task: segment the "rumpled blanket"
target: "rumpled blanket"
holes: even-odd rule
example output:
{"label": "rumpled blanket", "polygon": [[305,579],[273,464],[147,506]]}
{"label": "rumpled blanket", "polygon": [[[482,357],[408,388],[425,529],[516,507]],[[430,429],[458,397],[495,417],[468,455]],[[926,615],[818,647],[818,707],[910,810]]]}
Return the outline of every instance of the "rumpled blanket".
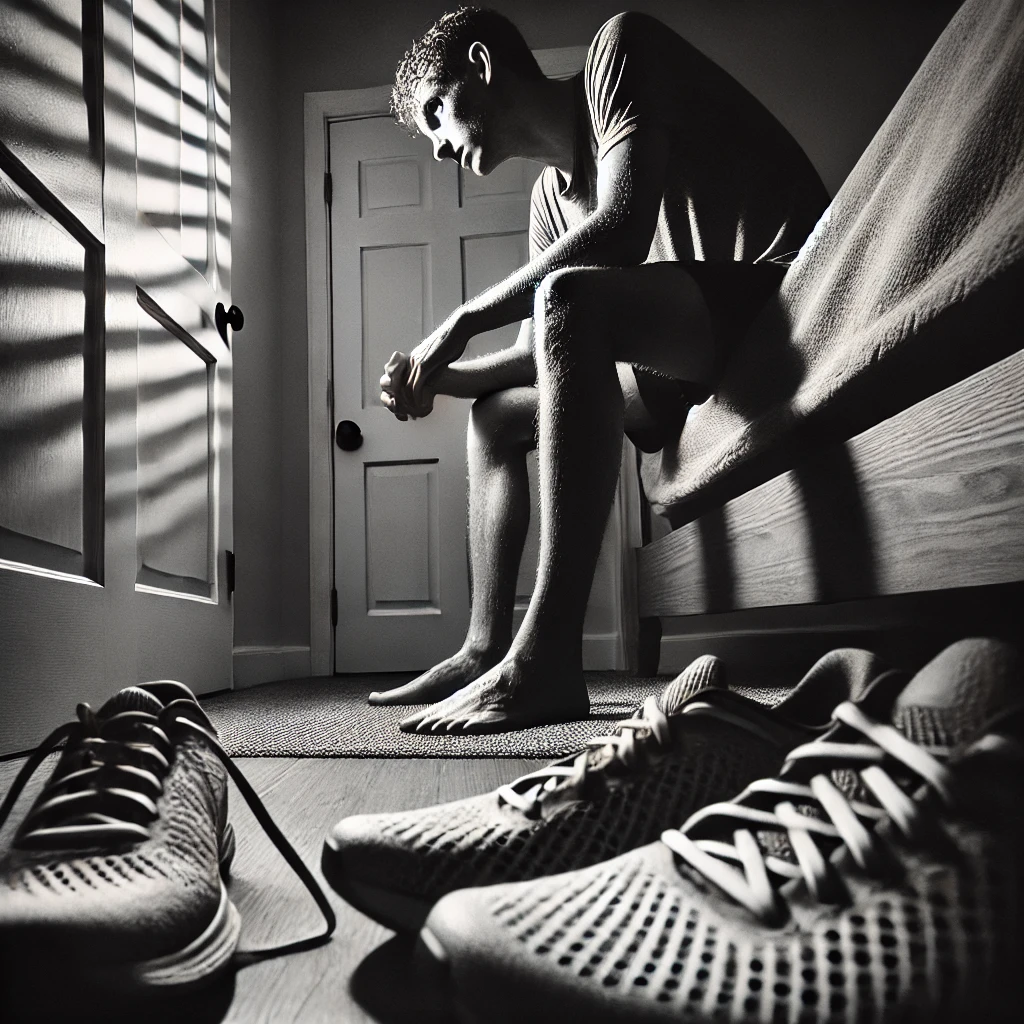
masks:
{"label": "rumpled blanket", "polygon": [[951,21],[802,248],[779,289],[730,356],[714,398],[691,410],[677,443],[643,459],[642,476],[648,500],[678,526],[713,502],[727,499],[787,468],[800,454],[827,441],[847,438],[1024,346],[1024,4],[1019,0],[967,0]]}

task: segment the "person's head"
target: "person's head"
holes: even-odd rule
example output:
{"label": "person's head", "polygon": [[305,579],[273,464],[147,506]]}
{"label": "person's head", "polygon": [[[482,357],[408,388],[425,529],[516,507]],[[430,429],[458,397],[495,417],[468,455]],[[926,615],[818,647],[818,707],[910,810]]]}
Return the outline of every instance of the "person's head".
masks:
{"label": "person's head", "polygon": [[391,107],[396,121],[414,134],[424,134],[432,143],[436,159],[452,158],[479,174],[486,174],[512,153],[508,139],[502,139],[502,103],[514,94],[516,79],[539,79],[544,77],[520,31],[506,18],[494,10],[465,7],[442,16],[406,53],[397,67]]}

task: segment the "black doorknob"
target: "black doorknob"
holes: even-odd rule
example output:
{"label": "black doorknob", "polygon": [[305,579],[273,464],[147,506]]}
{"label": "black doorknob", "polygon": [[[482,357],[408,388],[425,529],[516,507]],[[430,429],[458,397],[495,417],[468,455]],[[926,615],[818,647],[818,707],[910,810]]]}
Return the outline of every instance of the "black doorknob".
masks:
{"label": "black doorknob", "polygon": [[232,305],[229,309],[225,310],[223,303],[218,302],[215,308],[215,321],[218,332],[224,342],[228,345],[227,326],[231,327],[234,331],[241,331],[244,325],[244,316],[240,308],[236,305]]}
{"label": "black doorknob", "polygon": [[361,447],[364,439],[357,424],[349,420],[343,420],[336,426],[336,442],[339,448],[345,451],[355,451]]}

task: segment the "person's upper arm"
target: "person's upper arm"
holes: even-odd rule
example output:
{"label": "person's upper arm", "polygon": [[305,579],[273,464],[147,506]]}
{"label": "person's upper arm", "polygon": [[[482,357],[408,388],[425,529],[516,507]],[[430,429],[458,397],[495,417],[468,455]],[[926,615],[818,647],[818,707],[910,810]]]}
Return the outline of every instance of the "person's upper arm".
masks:
{"label": "person's upper arm", "polygon": [[629,251],[631,263],[645,260],[655,231],[671,155],[673,122],[678,115],[678,69],[673,67],[673,54],[664,44],[665,26],[646,15],[622,14],[612,19],[601,28],[591,47],[584,72],[584,85],[598,147],[597,213],[607,228],[620,233]]}
{"label": "person's upper arm", "polygon": [[599,164],[597,186],[597,209],[594,216],[603,229],[615,233],[625,265],[640,264],[647,258],[657,225],[667,175],[670,140],[669,133],[657,124],[640,128],[621,140]]}

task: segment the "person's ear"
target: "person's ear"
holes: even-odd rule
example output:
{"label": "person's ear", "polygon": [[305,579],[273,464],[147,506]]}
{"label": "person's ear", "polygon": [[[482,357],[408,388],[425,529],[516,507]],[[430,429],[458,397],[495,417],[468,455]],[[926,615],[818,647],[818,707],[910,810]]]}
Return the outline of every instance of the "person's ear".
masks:
{"label": "person's ear", "polygon": [[491,56],[486,45],[476,40],[470,45],[468,57],[471,70],[476,72],[484,84],[490,84],[493,70]]}

